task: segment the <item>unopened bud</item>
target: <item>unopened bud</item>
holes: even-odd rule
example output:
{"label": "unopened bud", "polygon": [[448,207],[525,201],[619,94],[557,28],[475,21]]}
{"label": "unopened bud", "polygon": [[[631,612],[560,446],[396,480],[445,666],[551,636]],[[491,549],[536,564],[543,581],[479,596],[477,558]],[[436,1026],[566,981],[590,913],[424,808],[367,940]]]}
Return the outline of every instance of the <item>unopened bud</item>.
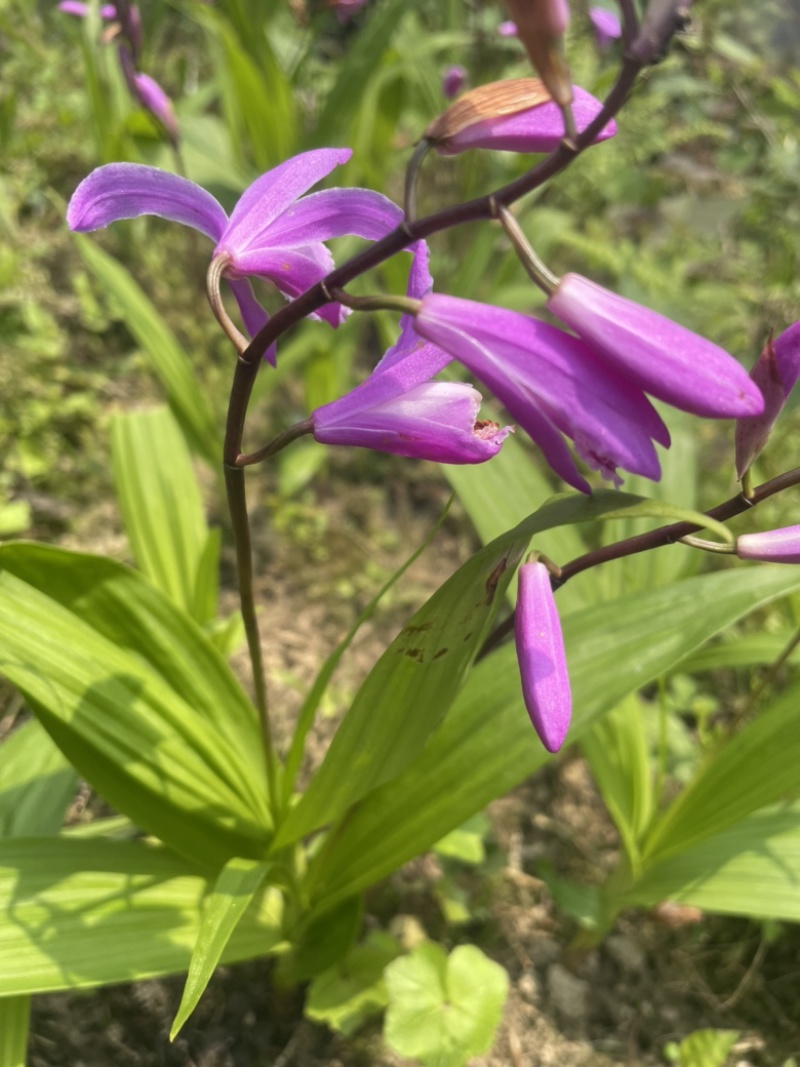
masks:
{"label": "unopened bud", "polygon": [[[497,150],[525,152],[550,152],[559,144],[564,132],[562,115],[541,80],[532,78],[496,82],[478,87],[465,93],[432,122],[423,135],[441,155],[453,155],[470,148],[485,148]],[[575,86],[574,93],[573,115],[578,131],[584,130],[600,112],[602,105],[589,93]],[[614,135],[616,128],[611,120],[596,137],[596,143]]]}
{"label": "unopened bud", "polygon": [[775,339],[770,337],[749,374],[764,396],[764,412],[754,417],[739,419],[736,424],[735,453],[737,477],[741,479],[764,448],[790,394],[800,375],[800,321],[790,327]]}
{"label": "unopened bud", "polygon": [[568,107],[572,99],[572,88],[563,45],[563,37],[569,22],[569,8],[566,0],[506,0],[506,4],[517,28],[517,34],[524,46],[534,67],[547,87],[552,98],[561,108]]}

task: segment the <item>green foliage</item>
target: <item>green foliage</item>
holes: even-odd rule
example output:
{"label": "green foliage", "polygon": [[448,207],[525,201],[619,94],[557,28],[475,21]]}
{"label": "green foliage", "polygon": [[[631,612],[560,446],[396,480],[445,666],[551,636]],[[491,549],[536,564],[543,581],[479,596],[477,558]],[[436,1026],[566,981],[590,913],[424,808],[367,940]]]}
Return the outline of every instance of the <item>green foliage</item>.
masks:
{"label": "green foliage", "polygon": [[737,1031],[725,1030],[704,1029],[696,1031],[677,1043],[671,1042],[664,1046],[664,1055],[679,1067],[724,1067],[730,1053],[740,1036]]}
{"label": "green foliage", "polygon": [[305,1007],[305,1015],[312,1020],[325,1023],[333,1029],[347,1035],[351,1034],[370,1017],[381,1012],[388,1003],[388,994],[383,976],[386,966],[401,953],[400,945],[394,938],[385,933],[374,931],[368,935],[363,944],[356,946],[334,966],[317,976],[310,985]]}
{"label": "green foliage", "polygon": [[440,946],[431,942],[423,942],[407,956],[394,960],[384,971],[388,997],[384,1034],[387,1044],[402,1055],[415,1058],[432,1067],[461,1067],[470,1058],[488,1050],[500,1021],[508,990],[508,975],[502,967],[489,959],[474,945],[457,946],[448,957]]}

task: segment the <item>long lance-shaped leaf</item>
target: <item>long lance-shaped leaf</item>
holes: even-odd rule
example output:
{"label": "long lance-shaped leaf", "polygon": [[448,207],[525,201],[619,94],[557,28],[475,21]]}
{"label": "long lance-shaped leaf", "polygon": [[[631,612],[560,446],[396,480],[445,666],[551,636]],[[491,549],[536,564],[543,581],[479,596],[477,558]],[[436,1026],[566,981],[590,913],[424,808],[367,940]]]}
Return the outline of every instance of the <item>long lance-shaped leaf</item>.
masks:
{"label": "long lance-shaped leaf", "polygon": [[49,596],[113,644],[136,655],[222,736],[236,753],[231,770],[257,807],[266,795],[256,712],[226,662],[189,618],[132,569],[105,558],[32,543],[11,543],[0,547],[0,570],[6,571]]}
{"label": "long lance-shaped leaf", "polygon": [[[0,960],[0,997],[132,981],[186,970],[199,933],[204,899],[213,884],[195,866],[162,849],[135,843],[57,838],[0,841]],[[260,891],[246,911],[221,954],[221,962],[245,960],[271,952],[282,942],[283,903],[278,889],[268,887]]]}
{"label": "long lance-shaped leaf", "polygon": [[[318,899],[326,906],[375,882],[404,862],[429,847],[492,800],[516,786],[546,761],[547,755],[534,736],[522,701],[513,647],[504,645],[477,666],[438,733],[432,738],[421,757],[402,776],[372,792],[333,829],[314,870]],[[755,608],[800,588],[800,573],[795,569],[765,566],[698,577],[583,611],[564,620],[564,631],[573,691],[574,717],[569,739],[576,740],[603,712],[616,705],[628,693],[652,681],[709,638]]]}
{"label": "long lance-shaped leaf", "polygon": [[643,862],[650,866],[672,853],[679,852],[737,822],[754,811],[800,792],[798,769],[800,765],[800,685],[796,684],[788,689],[771,707],[749,723],[719,751],[712,752],[692,781],[659,820],[645,845]]}
{"label": "long lance-shaped leaf", "polygon": [[269,819],[263,799],[236,748],[135,652],[118,646],[67,608],[5,569],[0,572],[0,632],[3,648],[2,671],[21,690],[51,736],[73,765],[116,807],[177,850],[216,867],[234,855],[261,856],[269,838]]}
{"label": "long lance-shaped leaf", "polygon": [[0,999],[0,1067],[26,1067],[29,1020],[30,1012],[30,996],[15,996]]}
{"label": "long lance-shaped leaf", "polygon": [[649,906],[667,900],[695,906],[710,912],[756,916],[800,923],[800,803],[766,808],[753,814],[681,852],[671,855],[646,870],[641,878],[613,902],[616,907]]}
{"label": "long lance-shaped leaf", "polygon": [[[210,622],[216,613],[217,594],[214,581],[207,596],[198,599],[201,571],[205,567],[216,575],[218,564],[218,541],[209,533],[200,490],[185,439],[166,406],[147,410],[114,415],[111,425],[111,453],[117,493],[131,550],[139,568],[152,582],[201,625]],[[203,562],[210,551],[208,565]]]}
{"label": "long lance-shaped leaf", "polygon": [[174,1039],[200,999],[237,925],[263,882],[269,868],[269,863],[233,858],[221,871],[204,908],[198,938],[193,950],[186,983],[179,1008],[170,1032],[170,1040]]}
{"label": "long lance-shaped leaf", "polygon": [[85,262],[98,281],[121,310],[124,322],[148,358],[151,367],[165,389],[168,402],[196,454],[204,459],[216,470],[220,461],[219,430],[208,397],[199,384],[195,368],[160,314],[127,270],[91,239],[76,234],[75,239]]}
{"label": "long lance-shaped leaf", "polygon": [[66,810],[75,793],[78,776],[38,721],[32,720],[18,728],[0,744],[0,837],[46,835],[57,833],[62,824]]}
{"label": "long lance-shaped leaf", "polygon": [[436,592],[386,650],[361,687],[334,738],[325,760],[299,803],[289,813],[276,838],[277,846],[285,845],[331,821],[374,788],[400,775],[420,753],[426,740],[442,720],[461,685],[514,572],[532,536],[547,530],[575,523],[625,517],[688,518],[705,525],[712,522],[703,515],[622,493],[601,491],[588,498],[573,493],[555,497],[519,525],[478,552]]}

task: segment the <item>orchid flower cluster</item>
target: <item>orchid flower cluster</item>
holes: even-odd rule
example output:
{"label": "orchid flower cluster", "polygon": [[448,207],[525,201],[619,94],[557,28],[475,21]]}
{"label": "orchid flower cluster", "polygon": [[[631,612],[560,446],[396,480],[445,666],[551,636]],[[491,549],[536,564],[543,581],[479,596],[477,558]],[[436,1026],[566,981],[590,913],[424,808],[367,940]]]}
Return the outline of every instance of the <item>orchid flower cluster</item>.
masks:
{"label": "orchid flower cluster", "polygon": [[[351,157],[350,149],[332,147],[303,152],[260,177],[244,191],[230,216],[210,193],[183,177],[138,164],[117,163],[98,168],[77,187],[66,214],[73,231],[92,231],[123,219],[153,215],[191,227],[212,241],[207,292],[216,316],[240,354],[236,373],[255,375],[256,359],[279,360],[279,321],[311,315],[338,329],[352,310],[393,309],[401,312],[399,335],[366,380],[344,396],[310,412],[308,418],[258,453],[243,455],[237,449],[225,459],[230,468],[250,465],[305,433],[324,444],[360,447],[454,465],[489,461],[516,427],[529,436],[554,472],[571,488],[588,495],[592,488],[578,461],[619,487],[622,470],[658,481],[661,469],[656,445],[669,448],[670,435],[653,399],[700,417],[737,419],[737,473],[742,479],[761,449],[800,372],[800,323],[769,344],[750,376],[732,355],[690,330],[579,275],[555,276],[539,261],[508,206],[499,198],[489,198],[485,216],[498,218],[527,270],[547,296],[547,309],[560,326],[508,309],[434,292],[427,245],[417,232],[410,200],[404,211],[380,193],[356,187],[309,191]],[[447,156],[478,148],[529,153],[569,153],[615,136],[614,113],[581,88],[563,84],[561,43],[568,15],[566,2],[523,5],[529,23],[518,28],[541,77],[484,85],[458,98],[425,130],[424,146]],[[548,751],[562,746],[570,723],[570,691],[565,654],[553,593],[553,567],[537,557],[520,567],[516,638],[524,699],[534,726]],[[370,266],[405,248],[412,256],[405,296],[351,298],[343,286]],[[740,537],[737,550],[742,558],[800,560],[800,526],[786,531]],[[472,384],[436,378],[454,360],[489,390],[509,414],[515,426],[479,417],[480,395]],[[376,242],[374,255],[363,253],[337,271],[326,241],[345,234]],[[270,282],[294,307],[270,320],[250,281]],[[590,17],[604,41],[619,35],[619,23],[599,9]],[[239,308],[240,326],[228,315],[220,289],[223,278]],[[444,90],[449,95],[463,84],[464,72],[454,68]]]}
{"label": "orchid flower cluster", "polygon": [[[128,0],[115,0],[100,7],[100,16],[109,26],[103,38],[117,41],[117,53],[121,71],[132,98],[154,117],[163,128],[173,147],[177,147],[180,137],[178,123],[171,100],[161,86],[149,75],[139,69],[142,35],[141,17],[137,6]],[[64,13],[84,19],[89,13],[89,4],[79,0],[61,0],[57,8]]]}

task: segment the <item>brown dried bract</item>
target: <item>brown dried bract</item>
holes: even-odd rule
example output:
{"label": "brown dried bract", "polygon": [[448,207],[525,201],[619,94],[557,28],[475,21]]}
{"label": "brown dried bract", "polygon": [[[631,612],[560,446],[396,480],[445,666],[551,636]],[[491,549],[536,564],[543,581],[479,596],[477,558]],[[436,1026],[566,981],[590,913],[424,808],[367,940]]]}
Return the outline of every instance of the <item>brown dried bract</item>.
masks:
{"label": "brown dried bract", "polygon": [[534,78],[519,78],[489,83],[475,88],[462,95],[429,125],[424,134],[425,138],[434,143],[442,143],[457,135],[461,131],[479,122],[524,111],[550,101],[551,97],[541,80]]}

